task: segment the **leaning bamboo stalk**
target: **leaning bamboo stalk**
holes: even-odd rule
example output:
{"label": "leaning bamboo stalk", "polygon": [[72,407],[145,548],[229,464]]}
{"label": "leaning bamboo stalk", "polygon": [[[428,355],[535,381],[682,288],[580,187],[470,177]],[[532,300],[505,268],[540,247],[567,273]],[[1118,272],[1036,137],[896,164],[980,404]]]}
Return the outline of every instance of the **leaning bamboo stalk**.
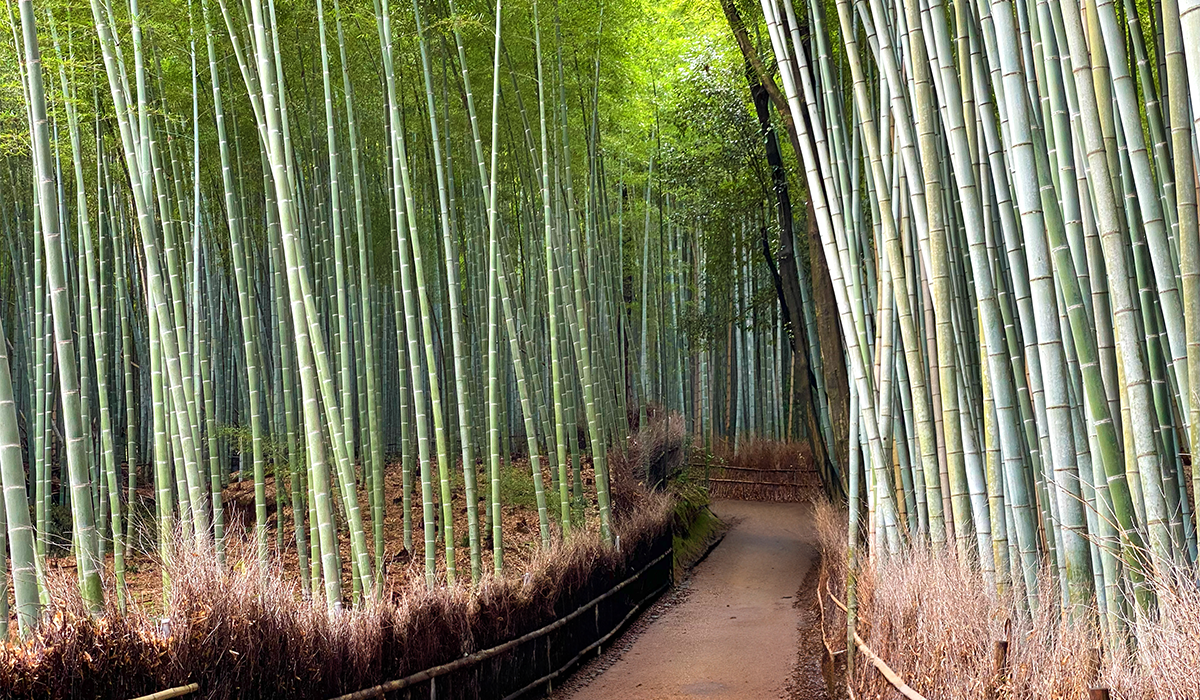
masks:
{"label": "leaning bamboo stalk", "polygon": [[[330,605],[338,605],[341,599],[341,577],[336,562],[336,539],[333,531],[330,475],[317,397],[322,392],[318,385],[317,353],[306,311],[306,302],[311,302],[311,294],[302,288],[300,261],[295,238],[297,230],[290,173],[287,166],[281,120],[276,95],[275,64],[263,50],[257,54],[256,61],[261,80],[262,100],[270,168],[275,182],[275,209],[278,213],[287,271],[290,305],[301,379],[309,457],[317,507],[326,598]],[[263,49],[267,39],[261,0],[252,3],[256,44]],[[338,445],[345,447],[335,429],[331,440],[336,453]],[[346,476],[341,459],[335,459],[339,468],[344,493]],[[328,368],[319,373],[328,377]],[[330,406],[327,410],[336,411],[336,407]]]}
{"label": "leaning bamboo stalk", "polygon": [[[445,166],[436,115],[430,59],[418,2],[414,0],[413,7],[417,28],[431,135],[446,275],[458,420],[463,462],[465,495],[467,504],[468,533],[473,581],[477,581],[481,575],[475,469],[466,374],[459,283],[458,257],[454,248],[451,229]],[[435,435],[438,443],[439,469],[442,491],[443,524],[448,566],[448,578],[452,583],[455,575],[451,501],[449,477],[451,460],[444,431],[440,396],[431,349],[427,350],[430,375],[430,389],[434,413]],[[419,249],[414,236],[414,262]]]}
{"label": "leaning bamboo stalk", "polygon": [[46,271],[50,295],[67,452],[67,461],[72,499],[73,532],[80,570],[80,586],[84,600],[92,611],[99,612],[103,603],[96,527],[89,489],[89,466],[85,463],[87,438],[82,421],[78,372],[69,316],[69,303],[58,206],[58,194],[54,185],[40,54],[32,0],[21,0],[19,4],[25,59],[28,72],[32,139],[39,196],[42,233],[45,244]]}
{"label": "leaning bamboo stalk", "polygon": [[[406,139],[403,135],[395,76],[391,20],[387,0],[376,1],[375,10],[384,66],[389,125],[392,180],[390,187],[396,218],[395,228],[405,321],[408,367],[408,377],[411,381],[420,468],[423,511],[425,565],[427,587],[435,586],[435,553],[436,525],[434,511],[428,428],[428,401],[421,371],[420,343],[425,340],[427,359],[432,360],[429,307],[422,273],[416,268],[414,255],[419,248],[415,203],[409,168]],[[416,295],[424,299],[419,308]],[[430,371],[434,371],[435,362],[430,361]]]}
{"label": "leaning bamboo stalk", "polygon": [[[1166,0],[1164,6],[1168,83],[1173,98],[1170,103],[1170,118],[1173,147],[1176,155],[1185,153],[1200,129],[1200,0]],[[1194,161],[1177,155],[1174,162],[1179,195],[1179,237],[1183,308],[1188,355],[1189,375],[1197,379],[1189,385],[1192,393],[1190,398],[1189,449],[1194,453],[1200,446],[1200,329],[1200,236],[1197,232],[1197,190],[1189,186],[1195,179]],[[1200,481],[1200,463],[1193,461],[1192,480],[1194,498],[1192,512],[1196,520],[1196,529],[1200,531]],[[1187,103],[1181,96],[1189,88],[1193,124],[1188,122]]]}
{"label": "leaning bamboo stalk", "polygon": [[[488,367],[488,410],[490,497],[493,545],[494,573],[498,576],[503,573],[503,539],[500,477],[499,390],[499,335],[498,318],[499,312],[497,296],[499,243],[497,219],[497,196],[498,192],[497,165],[500,85],[499,80],[499,63],[501,51],[501,0],[496,1],[495,47],[493,64],[492,127],[491,139],[492,149],[490,175],[487,192],[488,198],[488,328],[487,345]],[[476,153],[482,167],[482,148],[477,145]],[[471,107],[470,112],[473,129],[475,124],[474,111]],[[464,62],[464,83],[466,80],[466,70]],[[481,166],[480,175],[482,181],[483,173]]]}
{"label": "leaning bamboo stalk", "polygon": [[2,482],[8,545],[11,552],[13,585],[16,604],[16,616],[22,636],[28,635],[36,628],[41,608],[35,546],[35,532],[31,524],[24,464],[21,455],[21,447],[8,351],[8,342],[0,320],[0,484]]}

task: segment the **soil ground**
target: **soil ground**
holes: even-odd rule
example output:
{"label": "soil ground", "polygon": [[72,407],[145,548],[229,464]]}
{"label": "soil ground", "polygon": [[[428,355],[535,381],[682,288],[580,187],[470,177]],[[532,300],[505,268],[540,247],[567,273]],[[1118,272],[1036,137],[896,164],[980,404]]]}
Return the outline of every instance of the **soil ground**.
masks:
{"label": "soil ground", "polygon": [[[414,475],[411,507],[412,551],[404,547],[403,504],[403,471],[398,460],[385,463],[385,491],[391,500],[385,504],[384,537],[385,542],[384,589],[393,597],[424,580],[424,545],[422,527],[422,508],[419,475]],[[537,509],[527,457],[516,457],[502,470],[502,481],[508,497],[502,508],[504,563],[508,571],[524,571],[540,547]],[[153,614],[162,609],[162,576],[152,513],[155,492],[142,467],[137,494],[139,510],[134,514],[137,536],[126,556],[126,584],[130,600]],[[276,478],[269,473],[265,480],[269,558],[290,583],[300,586],[298,553],[295,544],[289,481],[284,480],[284,500],[276,502]],[[226,532],[226,549],[232,561],[254,559],[253,531],[255,519],[254,483],[251,477],[234,473],[222,493]],[[466,505],[460,460],[453,471],[453,511],[459,578],[470,579],[470,563]],[[343,584],[348,600],[351,589],[350,540],[339,502],[336,513]],[[75,559],[70,555],[57,553],[45,559],[49,575],[69,579],[75,576]],[[482,526],[484,503],[481,495],[479,509],[483,571],[492,570],[491,530]],[[365,487],[360,485],[358,495],[364,524],[374,560],[370,507]],[[590,459],[584,459],[581,476],[585,489],[594,489],[594,473]],[[446,581],[443,534],[438,528],[438,578]],[[553,536],[558,537],[558,498],[548,498]],[[109,586],[114,581],[111,547],[108,543],[105,581]],[[547,467],[542,470],[547,491],[551,490],[551,476]],[[595,523],[594,507],[588,510],[589,522]],[[10,612],[10,620],[15,626],[15,609]],[[282,538],[277,527],[283,522]]]}
{"label": "soil ground", "polygon": [[815,576],[818,560],[811,508],[808,504],[716,501],[711,509],[732,526],[724,540],[694,571],[672,596],[651,610],[608,654],[582,670],[554,697],[575,700],[675,700],[689,698],[745,699],[790,698],[798,700],[816,700],[826,698],[820,665],[821,631],[815,604]]}

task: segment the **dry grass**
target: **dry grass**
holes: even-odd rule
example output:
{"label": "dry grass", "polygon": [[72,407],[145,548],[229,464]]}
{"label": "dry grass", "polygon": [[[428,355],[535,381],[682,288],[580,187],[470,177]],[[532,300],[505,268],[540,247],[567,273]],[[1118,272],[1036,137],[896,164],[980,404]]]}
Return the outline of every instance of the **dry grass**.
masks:
{"label": "dry grass", "polygon": [[324,698],[413,673],[539,628],[612,586],[670,527],[670,501],[664,496],[650,496],[639,508],[617,522],[622,551],[603,545],[596,531],[589,531],[536,557],[522,576],[485,580],[475,594],[463,586],[435,589],[409,588],[392,598],[347,610],[334,610],[302,596],[294,581],[258,564],[250,541],[231,548],[228,565],[222,566],[211,558],[189,555],[176,558],[166,566],[173,582],[166,618],[154,619],[139,605],[123,615],[111,608],[98,618],[88,615],[68,577],[56,577],[53,600],[44,623],[32,639],[0,648],[0,687],[3,697],[129,697],[189,682],[199,682],[205,698]]}
{"label": "dry grass", "polygon": [[[1062,622],[1057,604],[1046,603],[1031,617],[1018,614],[1010,597],[997,598],[974,567],[960,565],[952,555],[917,549],[899,560],[862,559],[858,581],[859,623],[857,630],[865,642],[914,688],[929,698],[973,699],[998,698],[1083,699],[1091,687],[1109,687],[1114,697],[1135,700],[1197,698],[1200,694],[1200,594],[1193,575],[1175,575],[1158,586],[1160,603],[1156,619],[1143,618],[1130,623],[1137,631],[1138,647],[1128,653],[1108,653],[1099,661],[1100,636],[1094,624]],[[821,590],[844,598],[846,562],[846,516],[824,502],[817,506],[816,521],[823,562]],[[869,700],[897,698],[896,692],[860,654],[849,682],[855,697]],[[845,648],[845,615],[824,597],[825,641],[836,652]],[[998,683],[994,674],[993,653],[995,642],[1006,638],[1006,623],[1011,620],[1008,676]],[[1041,577],[1041,601],[1057,601],[1057,591],[1046,574]]]}
{"label": "dry grass", "polygon": [[820,478],[815,469],[811,448],[807,442],[787,442],[756,438],[742,440],[735,451],[729,441],[718,441],[712,449],[716,464],[710,475],[710,492],[713,497],[743,500],[800,502],[810,500],[820,489]]}
{"label": "dry grass", "polygon": [[225,566],[210,557],[188,554],[175,557],[164,566],[172,581],[170,601],[136,599],[123,615],[112,604],[101,616],[90,616],[80,600],[71,570],[54,571],[45,620],[32,639],[0,646],[0,696],[7,698],[131,697],[191,682],[199,682],[202,697],[218,699],[271,697],[326,698],[410,674],[497,644],[543,626],[601,594],[648,560],[648,553],[671,532],[672,498],[643,489],[628,468],[648,455],[663,455],[682,450],[682,430],[663,420],[656,439],[647,441],[615,465],[614,478],[627,486],[614,500],[614,530],[620,538],[620,550],[603,545],[595,524],[550,549],[509,562],[505,579],[486,578],[474,592],[464,585],[427,590],[423,584],[391,588],[389,596],[350,609],[334,610],[301,594],[293,568],[276,557],[269,567],[258,564],[252,539],[236,527],[229,533]]}
{"label": "dry grass", "polygon": [[665,413],[656,405],[651,405],[646,425],[630,436],[624,448],[613,447],[608,453],[613,514],[620,516],[637,508],[652,490],[662,488],[678,471],[682,465],[686,450],[687,437],[682,416],[677,413]]}
{"label": "dry grass", "polygon": [[1158,614],[1155,619],[1139,618],[1130,622],[1140,643],[1127,657],[1105,665],[1103,672],[1104,682],[1120,692],[1121,697],[1137,700],[1156,698],[1175,700],[1200,697],[1200,585],[1200,571],[1176,569],[1157,581]]}
{"label": "dry grass", "polygon": [[735,452],[732,441],[718,440],[713,444],[713,454],[725,465],[751,467],[766,471],[807,471],[812,469],[813,458],[810,445],[806,442],[794,442],[780,441],[757,437],[748,437],[741,440]]}

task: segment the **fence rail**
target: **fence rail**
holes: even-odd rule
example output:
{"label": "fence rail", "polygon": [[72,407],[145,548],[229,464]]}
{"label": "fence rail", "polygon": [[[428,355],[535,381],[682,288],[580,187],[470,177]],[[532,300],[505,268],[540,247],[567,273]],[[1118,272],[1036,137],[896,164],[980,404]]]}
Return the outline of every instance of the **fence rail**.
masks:
{"label": "fence rail", "polygon": [[[468,655],[454,661],[372,687],[336,697],[332,700],[364,700],[368,698],[375,698],[428,681],[432,684],[436,678],[477,666],[484,661],[501,656],[525,644],[538,640],[563,627],[641,578],[645,574],[672,554],[674,550],[668,549],[628,578],[574,611],[550,624],[497,646]],[[649,595],[637,602],[631,609],[607,634],[587,646],[565,663],[509,695],[505,696],[505,700],[510,700],[521,696],[552,680],[579,661],[587,652],[597,648],[620,630],[633,615],[648,602],[658,596],[670,584],[669,577],[666,582]]]}
{"label": "fence rail", "polygon": [[811,498],[812,494],[822,488],[819,474],[813,470],[794,467],[777,468],[777,464],[763,467],[692,462],[688,466],[693,469],[702,469],[711,496],[715,498],[776,502],[802,502]]}
{"label": "fence rail", "polygon": [[727,471],[737,471],[756,472],[778,474],[792,474],[817,476],[816,472],[802,471],[791,467],[785,468],[751,467],[728,465],[711,465],[711,469]]}
{"label": "fence rail", "polygon": [[[383,697],[404,690],[407,697],[422,698],[482,697],[514,700],[551,684],[593,652],[599,652],[608,641],[621,632],[634,617],[662,594],[672,583],[674,571],[672,536],[669,530],[657,538],[648,553],[636,558],[653,557],[633,574],[569,613],[540,628],[498,645],[401,678],[339,696],[332,700],[360,700]],[[185,696],[201,690],[197,682],[133,699],[138,700],[163,700]],[[438,679],[443,679],[450,687],[439,687]],[[525,653],[523,647],[535,646],[531,653]],[[584,617],[591,610],[593,623]]]}
{"label": "fence rail", "polygon": [[[880,657],[865,643],[855,631],[854,638],[857,649],[871,661],[873,665],[888,682],[902,695],[910,700],[926,700],[924,696],[910,686]],[[827,590],[826,593],[833,603],[843,611],[847,612],[846,606],[833,595],[832,590]],[[853,673],[853,669],[847,669],[847,674]],[[821,634],[824,636],[824,629]]]}
{"label": "fence rail", "polygon": [[807,500],[812,494],[820,489],[819,482],[814,483],[816,475],[810,472],[743,469],[725,471],[728,467],[714,467],[707,478],[711,497],[745,500],[781,502],[799,502]]}
{"label": "fence rail", "polygon": [[174,698],[182,697],[193,693],[199,691],[199,683],[192,683],[187,685],[172,688],[135,698],[132,700],[168,700]]}

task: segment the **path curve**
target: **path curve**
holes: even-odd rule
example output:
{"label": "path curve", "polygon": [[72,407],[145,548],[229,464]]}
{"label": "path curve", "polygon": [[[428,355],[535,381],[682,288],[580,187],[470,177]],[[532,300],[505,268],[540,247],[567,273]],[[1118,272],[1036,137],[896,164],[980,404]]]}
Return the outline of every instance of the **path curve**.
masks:
{"label": "path curve", "polygon": [[716,501],[711,509],[732,527],[721,544],[697,568],[686,585],[691,589],[681,603],[666,610],[639,635],[620,659],[570,696],[574,700],[671,700],[691,698],[754,700],[790,697],[789,683],[796,665],[801,632],[819,634],[819,630],[801,630],[811,623],[793,603],[817,556],[811,506],[806,504]]}

